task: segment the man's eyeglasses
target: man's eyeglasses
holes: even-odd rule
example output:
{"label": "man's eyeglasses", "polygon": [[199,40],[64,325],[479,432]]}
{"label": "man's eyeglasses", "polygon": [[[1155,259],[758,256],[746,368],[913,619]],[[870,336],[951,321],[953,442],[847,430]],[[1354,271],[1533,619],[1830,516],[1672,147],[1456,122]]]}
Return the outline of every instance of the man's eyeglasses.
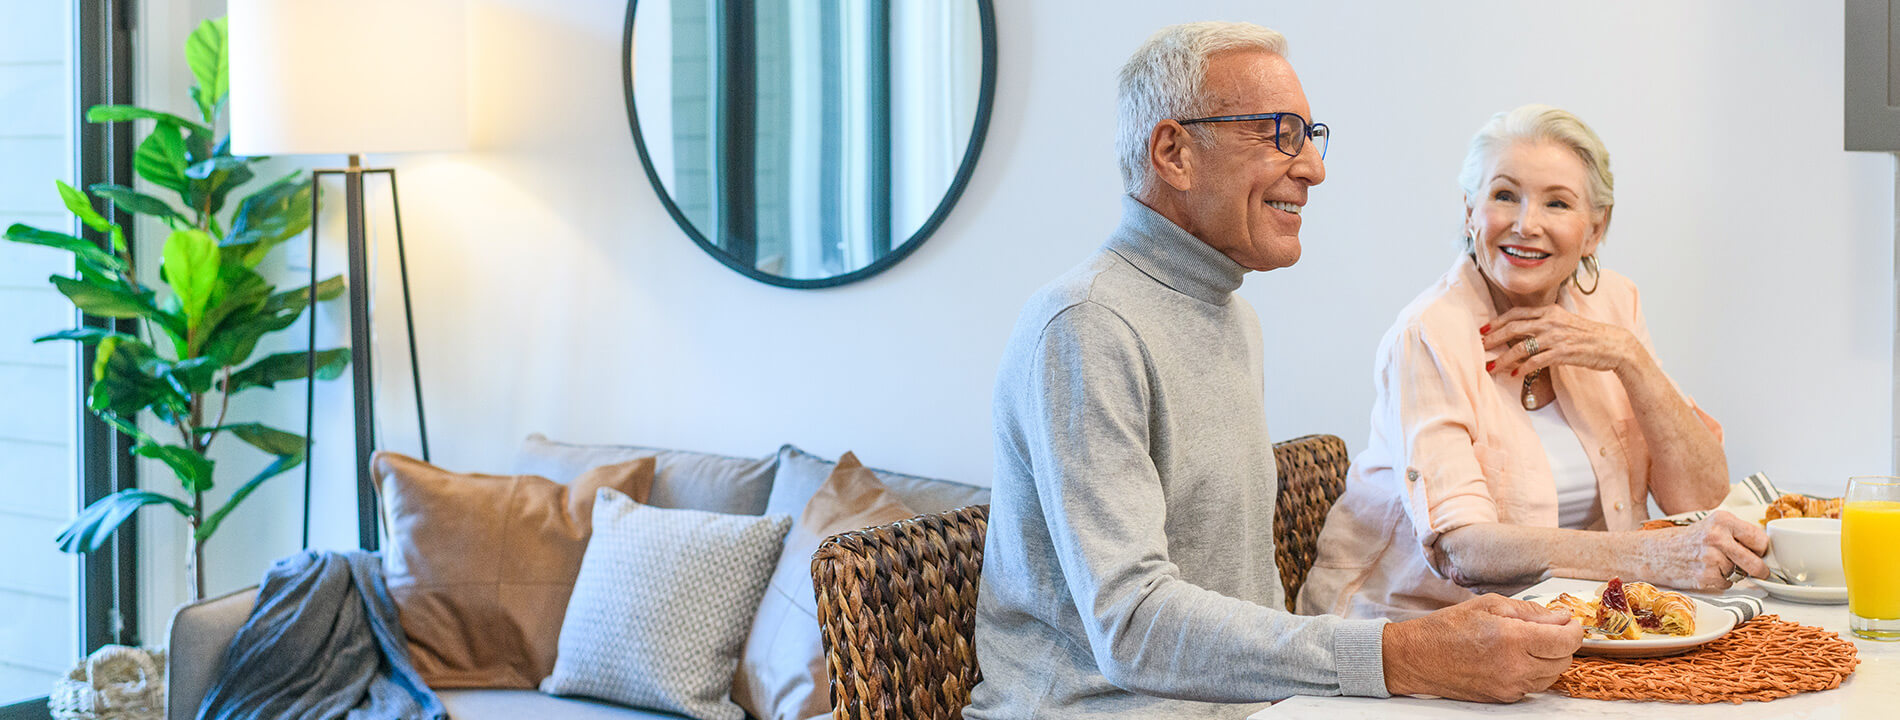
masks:
{"label": "man's eyeglasses", "polygon": [[1270,134],[1274,139],[1277,150],[1289,156],[1297,157],[1310,137],[1317,143],[1319,152],[1323,161],[1329,142],[1329,129],[1325,124],[1311,123],[1299,115],[1287,112],[1250,114],[1206,117],[1176,121],[1183,125],[1202,123],[1255,123],[1251,128],[1260,134]]}

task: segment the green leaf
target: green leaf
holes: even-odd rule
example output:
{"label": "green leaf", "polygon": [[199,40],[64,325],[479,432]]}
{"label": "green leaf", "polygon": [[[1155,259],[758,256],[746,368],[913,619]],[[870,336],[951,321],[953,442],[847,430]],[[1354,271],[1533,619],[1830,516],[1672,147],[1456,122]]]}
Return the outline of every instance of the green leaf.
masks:
{"label": "green leaf", "polygon": [[62,181],[56,180],[56,184],[65,207],[89,227],[98,232],[107,232],[113,224],[100,214],[91,204],[91,200],[82,192]]}
{"label": "green leaf", "polygon": [[85,118],[91,123],[106,123],[142,119],[151,119],[157,121],[160,126],[168,125],[189,130],[194,132],[211,133],[211,129],[203,125],[173,114],[126,105],[98,105],[89,109]]}
{"label": "green leaf", "polygon": [[280,456],[300,455],[304,452],[305,440],[303,436],[274,428],[258,423],[237,423],[219,427],[214,430],[231,432],[239,438],[268,454]]}
{"label": "green leaf", "polygon": [[312,204],[312,184],[300,173],[294,173],[241,200],[224,245],[229,246],[240,245],[249,246],[244,257],[246,264],[254,268],[272,248],[308,228],[311,222]]}
{"label": "green leaf", "polygon": [[116,318],[136,318],[156,313],[149,299],[130,292],[121,285],[108,285],[60,276],[52,276],[48,280],[81,311],[97,316]]}
{"label": "green leaf", "polygon": [[10,241],[56,248],[72,252],[81,263],[89,263],[106,271],[115,272],[122,270],[124,266],[123,260],[104,251],[92,242],[66,234],[47,231],[17,223],[8,227],[4,237]]}
{"label": "green leaf", "polygon": [[198,354],[203,345],[211,341],[227,323],[238,324],[259,314],[265,307],[272,288],[263,277],[235,260],[226,258],[220,248],[219,280],[210,300],[198,337],[200,347],[191,349],[191,354]]}
{"label": "green leaf", "polygon": [[120,208],[129,212],[160,217],[173,225],[190,225],[190,221],[164,201],[122,185],[99,183],[88,187],[93,194],[106,198]]}
{"label": "green leaf", "polygon": [[185,51],[187,63],[196,81],[199,92],[194,94],[206,123],[213,124],[218,103],[228,94],[229,80],[229,63],[227,43],[227,19],[222,17],[200,23],[188,38]]}
{"label": "green leaf", "polygon": [[133,448],[132,454],[161,461],[173,470],[186,492],[193,493],[208,491],[212,488],[214,462],[202,454],[181,446],[169,445],[143,444]]}
{"label": "green leaf", "polygon": [[[275,312],[287,310],[301,312],[309,303],[309,285],[295,289],[278,293],[271,296],[262,309],[266,312]],[[317,297],[319,301],[331,300],[341,295],[347,288],[342,275],[336,275],[317,283]]]}
{"label": "green leaf", "polygon": [[147,505],[168,504],[187,517],[196,516],[190,506],[184,502],[165,494],[129,488],[110,495],[85,508],[74,521],[65,527],[56,539],[60,550],[70,553],[82,553],[95,551],[137,510]]}
{"label": "green leaf", "polygon": [[297,316],[289,314],[276,315],[253,315],[241,320],[226,323],[205,343],[202,351],[203,355],[216,358],[225,365],[238,365],[244,363],[254,351],[257,343],[265,335],[288,327],[295,322]]}
{"label": "green leaf", "polygon": [[217,374],[225,368],[213,358],[198,357],[175,363],[168,363],[163,369],[164,375],[180,393],[188,396],[202,394],[213,387]]}
{"label": "green leaf", "polygon": [[140,410],[149,408],[163,417],[184,412],[189,408],[187,400],[178,394],[168,382],[151,374],[147,369],[157,357],[151,347],[135,339],[108,337],[99,343],[93,370],[94,381],[89,392],[88,407],[102,413],[109,413],[132,418]]}
{"label": "green leaf", "polygon": [[96,414],[100,419],[120,432],[134,439],[138,444],[153,444],[155,441],[138,427],[135,422],[130,422],[110,412],[103,412]]}
{"label": "green leaf", "polygon": [[298,453],[280,456],[258,474],[235,490],[227,501],[202,522],[195,532],[194,538],[201,542],[211,537],[225,517],[265,481],[295,467],[304,461],[304,456],[300,450]]}
{"label": "green leaf", "polygon": [[185,141],[177,126],[161,123],[154,130],[137,148],[134,159],[134,168],[139,176],[156,185],[185,195],[189,188],[189,180],[183,175],[187,165]]}
{"label": "green leaf", "polygon": [[175,231],[167,238],[162,251],[164,261],[161,274],[179,299],[188,330],[199,328],[219,277],[220,257],[216,240],[203,230],[188,229]]}
{"label": "green leaf", "polygon": [[191,179],[201,180],[209,178],[216,172],[226,171],[245,166],[250,162],[250,158],[244,158],[227,155],[215,155],[207,159],[195,163],[186,169],[185,176]]}
{"label": "green leaf", "polygon": [[35,343],[59,340],[70,340],[80,342],[84,344],[96,344],[109,337],[116,337],[135,340],[134,336],[96,327],[78,327],[37,337],[32,341]]}
{"label": "green leaf", "polygon": [[[272,388],[278,382],[308,378],[309,354],[302,352],[289,352],[270,355],[231,375],[224,391],[233,394],[252,387]],[[310,353],[315,355],[316,377],[321,380],[332,380],[340,377],[350,360],[350,352],[346,349],[332,349]]]}

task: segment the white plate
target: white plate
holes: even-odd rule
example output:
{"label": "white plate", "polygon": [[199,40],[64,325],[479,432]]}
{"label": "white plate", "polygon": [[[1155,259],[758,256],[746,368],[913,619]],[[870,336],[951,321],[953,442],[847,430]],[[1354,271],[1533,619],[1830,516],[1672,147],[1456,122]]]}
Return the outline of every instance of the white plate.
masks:
{"label": "white plate", "polygon": [[1790,585],[1770,580],[1756,578],[1752,581],[1771,595],[1782,600],[1810,604],[1843,604],[1848,601],[1847,588],[1841,587]]}
{"label": "white plate", "polygon": [[[1669,656],[1686,652],[1727,634],[1736,624],[1735,614],[1691,597],[1696,609],[1696,633],[1688,636],[1661,635],[1646,633],[1640,640],[1585,639],[1577,654],[1622,658],[1639,658]],[[1526,594],[1518,597],[1542,605],[1556,598],[1555,594]]]}

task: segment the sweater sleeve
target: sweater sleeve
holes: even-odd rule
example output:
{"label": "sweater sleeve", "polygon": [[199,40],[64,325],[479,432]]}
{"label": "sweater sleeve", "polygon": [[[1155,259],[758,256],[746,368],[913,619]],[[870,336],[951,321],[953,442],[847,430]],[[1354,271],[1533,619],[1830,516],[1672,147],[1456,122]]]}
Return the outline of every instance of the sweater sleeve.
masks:
{"label": "sweater sleeve", "polygon": [[1038,497],[1066,587],[1085,628],[1087,645],[1104,677],[1119,687],[1141,694],[1211,702],[1256,702],[1298,694],[1386,696],[1382,667],[1382,620],[1347,620],[1333,616],[1305,617],[1214,592],[1185,581],[1169,557],[1166,498],[1150,450],[1152,396],[1145,350],[1133,329],[1109,308],[1084,302],[1061,312],[1044,328],[1032,358],[1024,411],[1042,423],[1026,437]]}
{"label": "sweater sleeve", "polygon": [[1484,375],[1474,364],[1483,360],[1465,348],[1477,347],[1476,329],[1436,322],[1428,316],[1398,329],[1382,350],[1379,390],[1389,411],[1382,416],[1397,425],[1389,435],[1400,439],[1405,466],[1396,469],[1404,486],[1405,508],[1432,569],[1444,577],[1443,557],[1435,545],[1441,535],[1469,525],[1498,522],[1500,515],[1478,455],[1477,421],[1472,399],[1477,391],[1470,380]]}

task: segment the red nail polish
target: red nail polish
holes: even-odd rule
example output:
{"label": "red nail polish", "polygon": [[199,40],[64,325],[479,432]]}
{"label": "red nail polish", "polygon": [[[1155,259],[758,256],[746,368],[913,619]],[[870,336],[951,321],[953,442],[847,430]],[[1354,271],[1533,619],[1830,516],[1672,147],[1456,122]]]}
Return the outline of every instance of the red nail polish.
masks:
{"label": "red nail polish", "polygon": [[1513,369],[1511,373],[1512,376],[1514,377],[1518,375],[1518,369]]}
{"label": "red nail polish", "polygon": [[1480,328],[1480,333],[1484,334],[1489,332],[1491,326],[1488,323]]}
{"label": "red nail polish", "polygon": [[1487,361],[1486,370],[1489,371],[1493,370],[1495,366],[1495,361]]}

